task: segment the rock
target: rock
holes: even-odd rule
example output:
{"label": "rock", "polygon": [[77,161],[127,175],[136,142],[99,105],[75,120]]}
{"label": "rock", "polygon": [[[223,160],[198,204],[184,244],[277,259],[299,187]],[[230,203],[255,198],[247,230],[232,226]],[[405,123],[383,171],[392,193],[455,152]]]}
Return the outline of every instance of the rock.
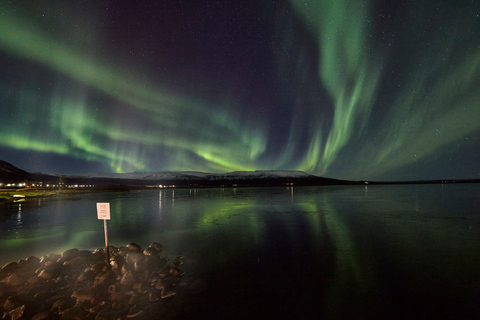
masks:
{"label": "rock", "polygon": [[160,277],[166,277],[170,275],[170,267],[168,264],[164,266],[159,272]]}
{"label": "rock", "polygon": [[116,276],[115,272],[110,270],[110,271],[100,273],[100,274],[96,276],[94,282],[94,286],[102,285],[107,287],[115,282],[116,278]]}
{"label": "rock", "polygon": [[26,278],[21,277],[18,273],[14,273],[9,276],[3,279],[2,282],[12,287],[17,287],[21,286],[26,282],[25,279]]}
{"label": "rock", "polygon": [[131,263],[141,262],[145,260],[145,256],[139,251],[131,251],[133,252],[129,252],[126,256],[126,262],[133,262]]}
{"label": "rock", "polygon": [[161,292],[163,291],[153,288],[152,289],[151,287],[146,290],[149,298],[149,301],[152,302],[158,301],[161,297]]}
{"label": "rock", "polygon": [[183,264],[182,260],[179,258],[175,258],[174,262],[172,263],[176,266],[179,266]]}
{"label": "rock", "polygon": [[142,314],[142,309],[136,308],[138,307],[132,307],[129,311],[127,315],[127,318],[137,318],[141,316]]}
{"label": "rock", "polygon": [[92,251],[75,249],[67,250],[60,255],[52,254],[38,258],[32,256],[20,261],[4,265],[0,270],[0,319],[33,319],[37,320],[52,319],[148,319],[169,314],[176,314],[174,309],[182,307],[183,300],[176,299],[159,303],[160,299],[172,299],[176,295],[188,294],[186,282],[182,281],[178,288],[176,285],[184,271],[177,267],[181,261],[178,256],[171,266],[167,264],[167,260],[159,255],[163,247],[155,242],[142,251],[139,245],[133,243],[118,249],[112,246],[108,248],[111,250],[110,262],[112,269],[105,261],[103,250]]}
{"label": "rock", "polygon": [[115,292],[117,292],[117,285],[113,284],[109,286],[107,290],[108,293],[111,294]]}
{"label": "rock", "polygon": [[[13,294],[12,289],[10,286],[5,283],[1,282],[0,283],[0,299],[2,302],[4,297],[5,298]],[[1,308],[1,303],[0,302],[0,306]],[[1,313],[1,309],[0,310],[0,315]]]}
{"label": "rock", "polygon": [[99,311],[95,317],[95,320],[110,320],[115,319],[115,315],[111,308],[104,308],[104,309]]}
{"label": "rock", "polygon": [[138,244],[134,243],[130,243],[126,246],[129,250],[134,251],[141,251],[141,247]]}
{"label": "rock", "polygon": [[51,310],[61,314],[65,309],[67,305],[67,300],[66,298],[62,298],[57,300],[52,304]]}
{"label": "rock", "polygon": [[123,285],[133,286],[134,285],[136,281],[136,277],[134,276],[134,272],[132,271],[127,271],[123,276],[121,279],[120,283]]}
{"label": "rock", "polygon": [[112,245],[108,246],[109,252],[110,255],[114,255],[118,253],[119,249],[114,246],[110,246]]}
{"label": "rock", "polygon": [[11,295],[13,296],[9,296],[4,303],[3,307],[6,311],[10,311],[21,306],[25,304],[24,298],[18,295]]}
{"label": "rock", "polygon": [[51,254],[46,257],[47,261],[57,261],[61,258],[61,254]]}
{"label": "rock", "polygon": [[25,305],[23,305],[10,311],[9,313],[11,320],[16,320],[20,318],[24,315],[25,309]]}
{"label": "rock", "polygon": [[40,278],[39,277],[34,275],[35,276],[29,277],[27,281],[29,285],[38,285],[44,283],[44,279]]}
{"label": "rock", "polygon": [[63,263],[64,266],[76,266],[85,263],[87,258],[84,256],[78,256],[74,258],[68,260]]}
{"label": "rock", "polygon": [[96,294],[97,295],[95,290],[87,288],[82,288],[75,291],[74,292],[71,297],[75,299],[76,299],[77,303],[80,302],[88,301],[91,302],[96,298]]}
{"label": "rock", "polygon": [[163,278],[158,281],[155,285],[155,288],[162,291],[166,288],[169,287],[173,287],[177,281],[176,282],[177,278],[170,277],[166,278]]}
{"label": "rock", "polygon": [[114,318],[117,319],[124,319],[127,314],[129,313],[130,307],[130,306],[122,304],[119,304],[114,312]]}
{"label": "rock", "polygon": [[32,256],[31,256],[24,260],[20,260],[18,264],[19,264],[20,269],[24,271],[32,271],[39,267],[40,265],[40,259]]}
{"label": "rock", "polygon": [[40,263],[40,259],[38,257],[32,256],[30,256],[26,258],[26,261],[29,263],[38,264]]}
{"label": "rock", "polygon": [[174,267],[170,267],[170,268],[169,272],[171,276],[176,277],[180,277],[184,275],[184,271],[175,266]]}
{"label": "rock", "polygon": [[147,256],[146,259],[148,266],[151,269],[162,269],[167,263],[166,259],[162,258],[158,255],[155,255],[151,256]]}
{"label": "rock", "polygon": [[130,252],[130,248],[129,250],[126,246],[121,246],[120,248],[119,246],[118,253],[118,254],[123,256],[127,254],[126,253]]}
{"label": "rock", "polygon": [[117,270],[121,269],[123,265],[124,265],[126,261],[124,257],[122,255],[118,254],[113,257],[112,269]]}
{"label": "rock", "polygon": [[138,308],[142,308],[149,304],[148,297],[143,295],[133,295],[128,302],[129,305],[134,306]]}
{"label": "rock", "polygon": [[17,262],[11,262],[6,264],[0,269],[0,273],[4,273],[8,275],[9,273],[14,272],[18,270],[19,266]]}
{"label": "rock", "polygon": [[118,301],[125,301],[123,300],[127,299],[127,295],[123,292],[113,292],[111,295],[111,299],[115,301],[115,300]]}
{"label": "rock", "polygon": [[51,291],[40,291],[33,296],[40,301],[44,301],[53,296],[55,294]]}
{"label": "rock", "polygon": [[93,314],[97,314],[101,311],[105,309],[111,310],[111,307],[108,305],[93,305],[95,306],[85,309],[89,312]]}
{"label": "rock", "polygon": [[158,255],[160,252],[156,249],[152,247],[147,247],[149,248],[144,249],[143,254],[146,256]]}
{"label": "rock", "polygon": [[94,263],[96,264],[92,265],[90,269],[96,274],[102,271],[105,267],[106,266],[105,263],[101,262],[97,263]]}
{"label": "rock", "polygon": [[46,280],[51,280],[58,277],[59,275],[59,269],[57,268],[48,268],[43,270],[38,274],[38,278],[39,277]]}
{"label": "rock", "polygon": [[149,247],[151,247],[157,250],[159,253],[163,251],[163,246],[160,244],[155,242],[149,245]]}
{"label": "rock", "polygon": [[77,279],[77,282],[83,283],[86,282],[95,280],[96,274],[93,270],[87,269],[80,274]]}
{"label": "rock", "polygon": [[121,273],[124,274],[128,272],[129,271],[133,271],[134,269],[134,263],[130,262],[128,262],[124,264],[121,269]]}
{"label": "rock", "polygon": [[45,262],[44,265],[44,266],[48,268],[51,267],[57,267],[59,266],[59,262],[53,260],[49,260]]}
{"label": "rock", "polygon": [[147,268],[147,263],[143,261],[138,261],[140,262],[135,262],[134,265],[134,270],[138,272],[141,272],[146,270]]}
{"label": "rock", "polygon": [[30,286],[26,293],[31,296],[33,296],[39,292],[43,291],[45,290],[45,286],[39,285],[32,285],[34,286]]}
{"label": "rock", "polygon": [[156,282],[155,287],[156,289],[161,291],[162,290],[164,289],[165,285],[164,281],[162,280],[160,280]]}
{"label": "rock", "polygon": [[46,320],[54,318],[54,315],[49,311],[43,311],[45,312],[40,312],[35,314],[32,318],[31,320]]}
{"label": "rock", "polygon": [[161,298],[164,299],[169,298],[177,294],[176,293],[173,288],[174,287],[167,287],[169,288],[165,288],[161,293]]}
{"label": "rock", "polygon": [[87,250],[79,250],[77,256],[87,257],[87,258],[92,256],[94,254],[91,251]]}
{"label": "rock", "polygon": [[63,260],[64,261],[72,259],[78,256],[78,254],[79,250],[76,248],[71,249],[67,250],[62,253],[61,257]]}
{"label": "rock", "polygon": [[132,287],[133,290],[143,294],[144,292],[144,288],[145,286],[140,282],[136,282]]}
{"label": "rock", "polygon": [[81,320],[85,318],[89,313],[86,311],[81,307],[77,306],[66,310],[63,313],[61,319],[72,320]]}

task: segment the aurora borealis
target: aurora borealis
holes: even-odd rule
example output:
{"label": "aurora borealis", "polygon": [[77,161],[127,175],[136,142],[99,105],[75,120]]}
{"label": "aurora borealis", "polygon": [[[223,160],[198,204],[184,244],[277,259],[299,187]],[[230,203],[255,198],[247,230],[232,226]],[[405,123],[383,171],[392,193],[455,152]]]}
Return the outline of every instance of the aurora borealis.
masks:
{"label": "aurora borealis", "polygon": [[42,1],[2,1],[0,5],[0,98],[0,158],[28,171],[70,174],[143,171],[190,170],[221,172],[244,170],[292,169],[339,179],[388,180],[480,178],[480,4],[476,1],[358,1],[351,0],[229,1]]}

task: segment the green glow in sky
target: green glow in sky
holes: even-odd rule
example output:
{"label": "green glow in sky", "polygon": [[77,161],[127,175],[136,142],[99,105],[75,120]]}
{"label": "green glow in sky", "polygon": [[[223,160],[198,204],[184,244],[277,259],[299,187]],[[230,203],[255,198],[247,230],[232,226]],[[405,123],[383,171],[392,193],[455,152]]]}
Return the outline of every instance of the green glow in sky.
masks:
{"label": "green glow in sky", "polygon": [[[291,0],[286,3],[272,5],[277,10],[267,17],[257,7],[249,9],[261,24],[250,27],[259,29],[218,27],[216,19],[204,19],[206,29],[190,27],[190,17],[181,33],[172,24],[167,32],[151,21],[160,30],[128,29],[134,37],[117,46],[126,34],[107,29],[110,13],[93,5],[84,9],[90,15],[87,23],[72,3],[53,10],[42,3],[33,7],[2,3],[0,7],[0,52],[4,77],[0,83],[2,106],[0,110],[0,148],[12,151],[20,162],[39,153],[50,159],[74,159],[86,168],[70,168],[77,173],[97,167],[114,172],[177,170],[221,172],[277,169],[298,170],[319,175],[352,180],[399,179],[425,172],[437,178],[448,178],[464,171],[465,178],[478,177],[478,136],[480,129],[480,55],[477,5],[457,6],[452,3],[427,1],[384,4],[371,1]],[[463,169],[451,170],[464,154]],[[111,24],[110,29],[120,28],[124,25]]]}
{"label": "green glow in sky", "polygon": [[382,142],[382,152],[372,156],[378,166],[384,171],[401,167],[437,153],[442,152],[442,148],[466,142],[480,130],[480,92],[476,89],[480,84],[480,49],[476,48],[462,56],[462,60],[456,61],[452,64],[452,72],[438,77],[430,76],[438,71],[435,62],[426,64],[425,68],[417,71],[413,76],[413,80],[402,90],[389,115],[388,119],[381,128],[381,132],[384,138]]}
{"label": "green glow in sky", "polygon": [[368,10],[365,3],[354,1],[305,1],[291,1],[293,5],[304,19],[307,26],[318,40],[318,44],[321,54],[318,73],[321,80],[334,102],[334,116],[332,125],[324,145],[321,145],[321,139],[313,137],[307,162],[316,165],[315,171],[324,173],[336,159],[339,151],[348,143],[353,134],[361,134],[368,121],[381,69],[381,64],[370,61],[367,40],[368,27],[366,23],[368,19]]}
{"label": "green glow in sky", "polygon": [[[406,37],[402,42],[375,47],[372,36],[375,16],[373,3],[344,0],[338,1],[300,1],[291,0],[292,4],[318,43],[320,54],[318,63],[319,71],[318,76],[334,103],[334,115],[331,127],[319,126],[317,130],[327,137],[323,143],[316,135],[311,135],[310,147],[301,167],[316,172],[325,173],[338,158],[340,152],[346,151],[351,157],[342,159],[344,173],[347,178],[378,177],[436,155],[446,156],[456,146],[462,148],[480,131],[480,68],[480,51],[471,20],[475,18],[471,10],[442,8],[449,19],[423,11],[413,3],[407,6],[405,21],[394,29],[398,38]],[[378,92],[385,84],[399,82],[390,91],[390,95],[379,100]],[[424,37],[428,39],[420,42],[415,40],[421,36],[422,28],[441,31]],[[371,120],[372,111],[380,107],[388,111],[379,119]],[[390,65],[392,71],[386,74],[385,65]],[[397,65],[403,66],[403,70],[395,70]],[[461,30],[461,37],[454,32]],[[381,30],[384,34],[392,30]]]}
{"label": "green glow in sky", "polygon": [[[110,68],[108,63],[89,58],[88,49],[83,52],[64,44],[58,39],[37,31],[19,18],[5,13],[0,20],[0,28],[8,31],[0,35],[0,47],[8,52],[40,64],[75,80],[116,100],[127,114],[118,117],[97,112],[101,105],[91,105],[77,97],[78,93],[64,93],[72,89],[61,83],[56,94],[39,105],[39,101],[32,101],[22,109],[13,110],[13,116],[20,121],[10,125],[0,136],[3,145],[20,149],[67,154],[83,159],[107,162],[114,172],[146,169],[145,155],[156,148],[172,149],[180,158],[187,153],[191,155],[169,165],[170,170],[187,170],[193,167],[215,171],[254,170],[253,164],[265,149],[265,140],[262,125],[253,121],[246,123],[240,121],[230,109],[235,106],[207,106],[204,102],[170,94],[157,87],[151,87],[126,71]],[[45,141],[35,141],[35,132],[26,131],[20,124],[24,115],[33,113],[38,116],[34,125],[45,127],[46,120],[52,133]],[[130,123],[129,113],[138,118],[138,124]],[[188,159],[193,157],[196,163],[191,163]]]}

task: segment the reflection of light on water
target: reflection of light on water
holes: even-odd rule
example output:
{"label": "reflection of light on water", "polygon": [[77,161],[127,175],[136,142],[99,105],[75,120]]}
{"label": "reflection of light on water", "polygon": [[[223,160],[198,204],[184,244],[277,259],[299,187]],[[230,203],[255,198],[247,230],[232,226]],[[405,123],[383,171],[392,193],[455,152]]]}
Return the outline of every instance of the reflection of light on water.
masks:
{"label": "reflection of light on water", "polygon": [[163,196],[163,192],[161,189],[159,192],[159,203],[158,201],[159,212],[160,220],[162,217],[162,206]]}
{"label": "reflection of light on water", "polygon": [[20,226],[22,223],[22,204],[20,203],[18,207],[17,218],[17,226]]}
{"label": "reflection of light on water", "polygon": [[199,194],[199,190],[197,189],[189,189],[189,193],[190,195],[194,195],[195,196]]}
{"label": "reflection of light on water", "polygon": [[[329,302],[327,305],[333,305],[337,306],[344,302],[343,295],[350,290],[354,290],[363,294],[367,294],[376,280],[372,261],[370,256],[366,255],[364,251],[361,257],[358,250],[353,236],[349,226],[345,221],[341,213],[335,206],[335,202],[331,200],[328,193],[323,193],[318,202],[310,203],[297,203],[303,212],[308,213],[306,216],[308,220],[312,242],[319,243],[324,243],[326,240],[331,241],[335,249],[335,264],[336,266],[332,281],[327,290],[326,296]],[[336,312],[333,310],[328,310],[328,312]]]}
{"label": "reflection of light on water", "polygon": [[19,236],[19,229],[21,229],[22,223],[22,205],[20,202],[18,205],[18,209],[16,219],[16,227],[14,228],[15,230],[16,237],[18,240]]}
{"label": "reflection of light on water", "polygon": [[[376,272],[370,256],[366,255],[359,256],[359,253],[355,245],[354,239],[349,228],[326,194],[325,193],[322,205],[326,230],[335,244],[336,250],[336,273],[328,295],[333,304],[337,305],[343,301],[343,293],[353,289],[367,294],[376,281]],[[316,209],[320,211],[320,207]]]}
{"label": "reflection of light on water", "polygon": [[172,209],[174,207],[175,201],[175,190],[172,190]]}

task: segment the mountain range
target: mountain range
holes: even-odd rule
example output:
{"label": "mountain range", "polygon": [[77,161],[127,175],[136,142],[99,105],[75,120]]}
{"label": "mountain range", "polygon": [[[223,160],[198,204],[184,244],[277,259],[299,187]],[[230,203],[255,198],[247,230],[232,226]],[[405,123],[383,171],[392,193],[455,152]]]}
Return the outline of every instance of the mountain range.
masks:
{"label": "mountain range", "polygon": [[60,179],[66,184],[86,184],[99,186],[114,185],[121,186],[140,187],[160,185],[183,187],[202,186],[251,186],[298,185],[324,185],[357,184],[354,182],[320,177],[299,171],[291,170],[272,170],[240,171],[225,173],[210,173],[191,171],[136,172],[128,173],[110,173],[92,174],[81,176],[62,176],[28,172],[18,168],[8,162],[0,160],[0,182],[4,183],[39,182],[54,184],[58,183]]}

